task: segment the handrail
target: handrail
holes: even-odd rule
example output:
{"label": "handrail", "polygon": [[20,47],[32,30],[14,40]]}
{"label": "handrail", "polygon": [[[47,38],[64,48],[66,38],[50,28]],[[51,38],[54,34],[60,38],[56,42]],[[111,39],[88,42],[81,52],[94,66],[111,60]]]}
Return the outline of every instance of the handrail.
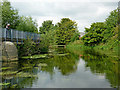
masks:
{"label": "handrail", "polygon": [[[39,41],[40,39],[40,34],[29,32],[20,31],[12,29],[9,31],[5,29],[7,28],[0,28],[0,33],[2,33],[2,37],[4,40],[10,39],[12,41],[14,39],[16,39],[18,43],[18,40],[28,39],[29,38],[33,40],[34,41]],[[11,34],[11,38],[10,36]],[[2,32],[1,31],[2,29]],[[9,34],[9,32],[10,32],[10,33]],[[0,35],[0,37],[1,37],[1,36]]]}

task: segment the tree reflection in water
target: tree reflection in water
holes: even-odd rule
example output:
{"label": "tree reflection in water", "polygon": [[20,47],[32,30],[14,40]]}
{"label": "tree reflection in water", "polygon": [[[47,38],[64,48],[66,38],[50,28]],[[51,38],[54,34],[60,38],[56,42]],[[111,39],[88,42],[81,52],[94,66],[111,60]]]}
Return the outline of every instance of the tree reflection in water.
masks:
{"label": "tree reflection in water", "polygon": [[[32,87],[32,84],[36,82],[37,82],[38,76],[37,74],[43,72],[49,73],[49,74],[52,80],[54,78],[53,76],[55,73],[55,69],[59,71],[63,76],[68,76],[77,71],[78,65],[80,58],[81,58],[85,61],[85,65],[86,69],[89,68],[92,73],[95,74],[106,76],[104,77],[110,82],[111,86],[112,87],[116,87],[120,86],[120,83],[118,83],[120,80],[120,76],[117,75],[120,75],[118,71],[118,58],[113,57],[109,57],[105,55],[103,55],[92,50],[85,50],[81,52],[76,51],[72,52],[67,50],[63,48],[57,48],[55,51],[56,54],[52,57],[51,58],[37,59],[28,59],[30,60],[20,59],[19,61],[13,62],[3,62],[3,64],[2,73],[5,72],[12,72],[10,73],[6,73],[2,74],[2,80],[4,84],[5,83],[8,83],[8,85],[3,85],[3,88],[7,88],[9,87],[16,88],[21,88]],[[67,54],[67,55],[65,54],[66,52]],[[62,53],[62,57],[61,55]]]}
{"label": "tree reflection in water", "polygon": [[93,50],[88,50],[90,51],[86,50],[84,51],[84,55],[81,57],[85,60],[86,64],[86,68],[89,67],[92,73],[97,74],[101,74],[105,75],[105,78],[109,80],[108,81],[111,83],[111,87],[116,87],[120,86],[119,81],[120,83],[120,79],[118,75],[120,75],[118,69],[119,71],[118,66],[118,62],[119,62],[117,57],[110,57],[105,55],[99,54],[101,53],[96,52]]}

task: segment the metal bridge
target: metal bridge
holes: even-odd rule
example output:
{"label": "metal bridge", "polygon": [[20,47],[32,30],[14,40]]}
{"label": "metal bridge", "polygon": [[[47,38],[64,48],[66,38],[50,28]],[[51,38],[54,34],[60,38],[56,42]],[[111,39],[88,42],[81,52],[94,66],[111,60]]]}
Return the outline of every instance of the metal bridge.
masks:
{"label": "metal bridge", "polygon": [[25,40],[29,39],[28,38],[33,40],[34,42],[39,43],[40,41],[40,34],[28,32],[20,31],[12,29],[11,29],[9,34],[8,31],[5,29],[7,28],[0,28],[0,38],[2,38],[2,41],[7,41],[16,42],[17,44],[20,43],[22,44],[24,41]]}

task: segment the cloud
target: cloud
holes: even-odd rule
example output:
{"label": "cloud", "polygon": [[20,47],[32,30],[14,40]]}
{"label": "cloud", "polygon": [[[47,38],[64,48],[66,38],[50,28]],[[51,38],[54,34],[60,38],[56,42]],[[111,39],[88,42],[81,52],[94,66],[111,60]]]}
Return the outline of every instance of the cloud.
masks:
{"label": "cloud", "polygon": [[12,2],[12,6],[18,9],[20,15],[31,16],[36,19],[40,27],[41,23],[46,20],[50,20],[52,19],[54,23],[59,22],[61,18],[67,17],[71,19],[76,21],[78,24],[79,31],[84,31],[84,27],[89,27],[91,23],[96,22],[101,22],[105,20],[109,15],[109,13],[113,10],[117,8],[117,4],[118,0],[86,0],[69,0],[44,0],[40,1],[36,0],[29,0],[29,2],[26,0],[25,1],[21,0],[9,0]]}
{"label": "cloud", "polygon": [[8,1],[15,2],[119,2],[119,0],[10,0]]}

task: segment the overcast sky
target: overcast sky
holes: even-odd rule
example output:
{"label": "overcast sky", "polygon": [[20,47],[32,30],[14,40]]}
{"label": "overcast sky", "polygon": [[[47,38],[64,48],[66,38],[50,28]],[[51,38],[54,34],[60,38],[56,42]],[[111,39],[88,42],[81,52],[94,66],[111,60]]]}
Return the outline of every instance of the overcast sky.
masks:
{"label": "overcast sky", "polygon": [[85,27],[90,27],[91,23],[96,22],[102,22],[108,17],[110,12],[118,7],[118,4],[119,0],[9,0],[14,8],[18,9],[19,13],[19,15],[30,16],[37,20],[38,25],[41,26],[42,22],[46,20],[53,20],[53,23],[56,24],[58,22],[60,22],[61,18],[70,18],[72,20],[76,21],[78,24],[78,28],[80,32],[83,32]]}

